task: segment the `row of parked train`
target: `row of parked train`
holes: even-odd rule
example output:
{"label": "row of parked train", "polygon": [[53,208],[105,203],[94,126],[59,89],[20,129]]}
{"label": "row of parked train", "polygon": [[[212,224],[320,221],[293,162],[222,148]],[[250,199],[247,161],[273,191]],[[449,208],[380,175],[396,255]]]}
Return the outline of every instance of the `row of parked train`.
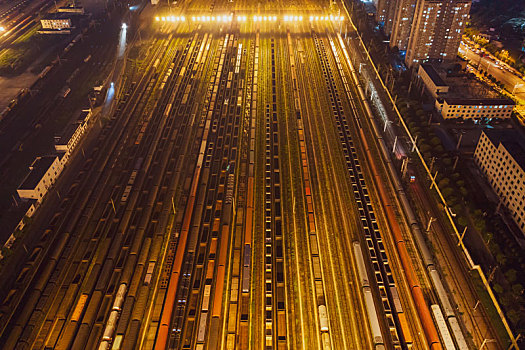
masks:
{"label": "row of parked train", "polygon": [[[384,140],[375,123],[374,116],[346,48],[346,44],[340,34],[336,34],[343,53],[344,60],[350,68],[352,79],[356,85],[360,100],[372,127],[384,161],[393,180],[394,187],[403,207],[406,218],[414,236],[425,267],[433,284],[433,290],[442,305],[432,303],[431,308],[432,316],[421,290],[411,263],[407,263],[409,260],[405,245],[400,233],[398,224],[393,221],[393,210],[385,196],[384,185],[378,174],[366,140],[363,136],[361,127],[360,132],[364,143],[367,156],[374,165],[373,171],[380,191],[381,197],[385,202],[387,215],[393,223],[392,227],[398,249],[405,271],[409,283],[415,300],[417,311],[422,321],[427,338],[432,349],[440,349],[444,345],[447,350],[456,349],[465,350],[469,348],[450,301],[449,297],[434,263],[433,258],[420,230],[419,223],[409,203],[402,184],[399,179]],[[345,88],[350,95],[350,89],[345,81]],[[445,309],[444,317],[441,317],[441,308]],[[453,333],[450,337],[449,329]],[[438,330],[441,337],[438,336]],[[438,328],[436,331],[435,324]]]}

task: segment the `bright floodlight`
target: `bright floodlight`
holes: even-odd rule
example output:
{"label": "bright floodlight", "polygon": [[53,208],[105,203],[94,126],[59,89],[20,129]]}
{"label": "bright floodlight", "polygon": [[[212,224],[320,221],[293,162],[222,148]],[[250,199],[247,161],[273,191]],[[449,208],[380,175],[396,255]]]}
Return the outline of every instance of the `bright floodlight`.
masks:
{"label": "bright floodlight", "polygon": [[288,16],[284,16],[284,21],[288,21]]}
{"label": "bright floodlight", "polygon": [[160,21],[160,18],[159,17],[155,17],[156,22],[157,21]]}
{"label": "bright floodlight", "polygon": [[127,28],[127,24],[125,23],[122,24],[122,29],[126,29]]}
{"label": "bright floodlight", "polygon": [[302,21],[303,20],[303,16],[299,16],[299,21]]}
{"label": "bright floodlight", "polygon": [[186,18],[185,20],[185,16],[181,16],[181,18],[180,18],[182,22],[185,22]]}

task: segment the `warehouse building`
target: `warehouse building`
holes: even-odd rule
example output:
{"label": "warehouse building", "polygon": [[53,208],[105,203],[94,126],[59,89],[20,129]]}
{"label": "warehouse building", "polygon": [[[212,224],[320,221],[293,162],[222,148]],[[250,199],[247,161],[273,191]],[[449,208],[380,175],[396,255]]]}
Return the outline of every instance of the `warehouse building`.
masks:
{"label": "warehouse building", "polygon": [[35,199],[39,202],[41,202],[43,198],[51,186],[52,186],[62,170],[61,160],[59,156],[55,155],[50,155],[36,158],[29,168],[30,170],[29,174],[26,176],[17,190],[20,197],[26,199]]}
{"label": "warehouse building", "polygon": [[433,66],[429,64],[421,64],[418,69],[418,75],[433,98],[436,98],[441,95],[448,93],[449,89],[448,85],[441,77]]}
{"label": "warehouse building", "polygon": [[510,118],[515,105],[514,101],[507,99],[481,99],[445,98],[436,100],[436,108],[441,114],[444,119],[483,120],[489,121],[493,119],[508,119]]}

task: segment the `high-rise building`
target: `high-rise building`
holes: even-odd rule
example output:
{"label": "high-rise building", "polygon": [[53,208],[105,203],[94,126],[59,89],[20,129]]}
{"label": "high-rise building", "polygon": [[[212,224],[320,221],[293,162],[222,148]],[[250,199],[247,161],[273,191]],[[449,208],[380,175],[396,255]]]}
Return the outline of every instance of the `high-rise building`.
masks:
{"label": "high-rise building", "polygon": [[406,51],[410,35],[413,18],[417,0],[390,0],[393,4],[393,10],[391,13],[392,17],[391,21],[392,25],[390,39],[390,47],[397,47],[401,51]]}
{"label": "high-rise building", "polygon": [[397,0],[378,0],[375,4],[376,8],[376,20],[383,28],[385,34],[389,36],[391,35],[392,28],[396,10]]}
{"label": "high-rise building", "polygon": [[406,55],[406,63],[410,66],[429,61],[440,62],[450,60],[455,60],[460,41],[468,18],[471,4],[471,0],[417,0],[414,11],[410,34]]}

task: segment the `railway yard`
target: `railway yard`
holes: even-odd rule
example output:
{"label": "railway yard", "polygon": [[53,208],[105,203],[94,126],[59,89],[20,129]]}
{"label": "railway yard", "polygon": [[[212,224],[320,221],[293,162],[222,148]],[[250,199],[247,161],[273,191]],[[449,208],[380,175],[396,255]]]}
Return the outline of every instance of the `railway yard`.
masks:
{"label": "railway yard", "polygon": [[92,131],[91,141],[69,166],[55,206],[40,213],[31,229],[35,242],[15,277],[0,289],[0,343],[6,349],[333,349],[467,349],[466,330],[447,297],[433,263],[416,249],[409,222],[395,198],[397,189],[389,177],[381,149],[381,140],[373,131],[373,118],[344,39],[352,31],[342,7],[309,1],[273,2],[180,0],[172,9],[157,7],[151,33],[143,33],[141,56],[126,63],[113,112]]}

